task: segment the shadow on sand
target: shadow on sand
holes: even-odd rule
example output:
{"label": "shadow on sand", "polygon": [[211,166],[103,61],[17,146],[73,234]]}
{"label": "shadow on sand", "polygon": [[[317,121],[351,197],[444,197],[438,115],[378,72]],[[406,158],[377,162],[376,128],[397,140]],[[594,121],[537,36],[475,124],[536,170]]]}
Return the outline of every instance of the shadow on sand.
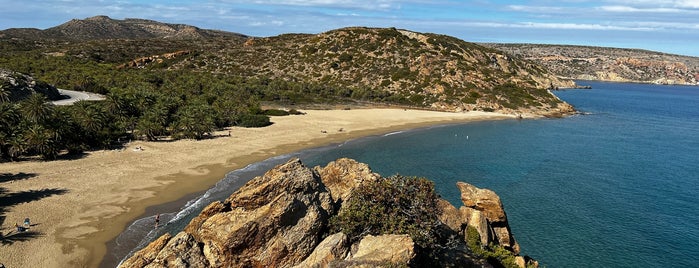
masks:
{"label": "shadow on sand", "polygon": [[[55,195],[59,195],[67,193],[68,189],[61,189],[57,188],[36,190],[32,190],[13,192],[9,192],[5,187],[0,187],[0,226],[4,226],[5,224],[7,210],[11,207],[20,204],[35,201]],[[42,233],[28,229],[20,232],[12,227],[2,227],[0,230],[0,244],[5,245],[10,245],[16,242],[23,242],[35,238],[43,236]],[[8,173],[0,173],[0,183],[9,182],[19,180],[25,180],[36,176],[38,174],[21,172],[16,174]],[[35,223],[28,227],[39,225]],[[7,229],[11,230],[6,233]]]}

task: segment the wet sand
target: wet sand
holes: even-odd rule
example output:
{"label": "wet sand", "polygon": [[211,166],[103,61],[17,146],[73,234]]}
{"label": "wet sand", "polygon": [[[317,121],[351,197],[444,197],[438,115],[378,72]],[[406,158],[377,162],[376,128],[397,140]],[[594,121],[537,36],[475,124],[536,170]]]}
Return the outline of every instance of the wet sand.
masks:
{"label": "wet sand", "polygon": [[[274,125],[263,128],[231,128],[230,138],[227,130],[216,132],[216,138],[199,141],[188,140],[153,142],[135,141],[122,150],[100,151],[91,152],[81,158],[70,160],[44,161],[26,161],[0,164],[0,188],[5,190],[2,207],[5,219],[0,230],[5,237],[0,252],[0,262],[7,267],[97,267],[106,252],[106,243],[123,231],[126,225],[145,213],[147,207],[174,201],[187,195],[208,189],[228,172],[274,156],[366,136],[433,125],[485,120],[515,118],[510,115],[480,112],[454,113],[396,109],[359,109],[355,110],[309,110],[307,114],[272,118]],[[18,235],[13,226],[15,222],[21,224],[26,216],[33,220],[29,232]]]}

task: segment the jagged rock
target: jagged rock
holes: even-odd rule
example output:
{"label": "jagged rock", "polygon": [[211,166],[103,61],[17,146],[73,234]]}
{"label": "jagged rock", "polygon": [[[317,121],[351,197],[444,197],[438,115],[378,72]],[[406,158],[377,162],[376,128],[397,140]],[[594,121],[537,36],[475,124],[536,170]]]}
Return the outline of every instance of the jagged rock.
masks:
{"label": "jagged rock", "polygon": [[[478,229],[482,242],[487,241],[483,245],[487,245],[491,242],[501,245],[508,249],[512,250],[515,254],[519,254],[519,247],[511,233],[508,221],[506,215],[499,197],[496,193],[488,189],[481,189],[467,183],[462,182],[458,182],[457,185],[461,193],[461,199],[465,206],[479,212],[470,211],[469,225]],[[487,221],[488,231],[484,231],[483,216]],[[484,239],[484,235],[488,236],[487,240]]]}
{"label": "jagged rock", "polygon": [[461,207],[462,212],[468,215],[468,226],[474,227],[478,232],[480,236],[481,241],[481,245],[489,245],[493,240],[493,233],[490,225],[487,220],[483,215],[481,211],[471,208]]}
{"label": "jagged rock", "polygon": [[[192,236],[194,251],[201,252],[210,266],[247,267],[251,266],[262,267],[288,267],[300,262],[313,251],[326,227],[328,218],[333,208],[330,195],[317,176],[297,159],[292,159],[286,163],[278,166],[263,175],[252,180],[223,202],[212,204],[205,209],[204,213],[191,222],[178,236],[183,235]],[[162,251],[173,251],[169,243]]]}
{"label": "jagged rock", "polygon": [[120,265],[122,267],[143,267],[153,262],[162,249],[167,245],[167,243],[172,237],[168,232],[154,241],[150,243],[147,247],[140,251],[135,254],[130,258]]}
{"label": "jagged rock", "polygon": [[496,193],[488,189],[481,189],[467,183],[462,182],[458,182],[457,185],[461,193],[461,199],[465,206],[484,212],[487,219],[491,222],[501,222],[506,221],[506,216],[499,197]]}
{"label": "jagged rock", "polygon": [[437,204],[438,204],[439,209],[442,213],[438,216],[439,220],[446,225],[451,229],[456,232],[463,232],[464,224],[468,222],[468,215],[464,214],[450,203],[443,199],[439,199]]}
{"label": "jagged rock", "polygon": [[[202,254],[197,241],[189,234],[180,231],[176,236],[172,237],[161,251],[157,255],[155,259],[144,267],[152,268],[159,267],[191,267],[195,268],[202,267],[210,267],[210,265]],[[133,267],[123,264],[119,267]],[[132,266],[136,268],[141,266]]]}
{"label": "jagged rock", "polygon": [[356,252],[347,260],[337,265],[343,267],[368,267],[391,266],[399,266],[409,264],[415,256],[414,243],[411,237],[407,235],[386,235],[376,236],[368,235],[360,241]]}
{"label": "jagged rock", "polygon": [[372,172],[368,165],[356,161],[352,159],[342,158],[335,161],[331,162],[324,168],[316,167],[315,170],[320,176],[322,180],[335,202],[341,202],[348,199],[353,189],[364,183],[377,180],[381,176]]}
{"label": "jagged rock", "polygon": [[342,260],[347,254],[349,250],[347,243],[348,243],[347,236],[343,233],[336,233],[324,239],[306,259],[301,263],[295,266],[297,268],[305,268],[328,267],[329,263],[336,260]]}
{"label": "jagged rock", "polygon": [[[250,181],[224,201],[211,203],[184,230],[173,237],[166,234],[122,263],[120,267],[363,267],[415,265],[419,261],[413,240],[407,235],[395,235],[365,236],[351,246],[346,234],[338,233],[329,235],[329,217],[338,211],[337,201],[344,200],[351,195],[352,190],[366,181],[380,179],[379,175],[371,172],[368,166],[350,159],[339,159],[323,168],[317,167],[312,170],[306,167],[297,159],[293,159]],[[490,190],[479,189],[465,183],[458,183],[464,205],[458,209],[444,200],[439,200],[440,235],[444,244],[433,252],[435,265],[453,267],[489,267],[487,261],[476,257],[466,244],[466,226],[474,226],[481,235],[482,245],[498,244],[518,254],[519,248],[512,236],[498,197]],[[520,259],[528,265],[536,262],[526,257]]]}

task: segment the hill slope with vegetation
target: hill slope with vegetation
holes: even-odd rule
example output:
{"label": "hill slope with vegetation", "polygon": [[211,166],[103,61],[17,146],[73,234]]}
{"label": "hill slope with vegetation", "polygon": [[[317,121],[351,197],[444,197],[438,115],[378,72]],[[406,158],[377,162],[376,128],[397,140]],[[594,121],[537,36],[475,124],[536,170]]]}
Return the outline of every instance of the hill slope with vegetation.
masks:
{"label": "hill slope with vegetation", "polygon": [[610,81],[621,82],[633,82],[665,84],[699,85],[699,58],[695,57],[676,55],[637,49],[628,49],[582,46],[523,44],[482,44],[485,46],[504,51],[511,55],[537,63],[556,75],[573,79]]}
{"label": "hill slope with vegetation", "polygon": [[277,92],[262,97],[269,100],[282,101],[295,100],[305,96],[323,94],[348,99],[390,103],[450,111],[484,110],[514,113],[525,111],[542,114],[557,112],[560,101],[548,92],[549,88],[572,86],[571,82],[558,79],[532,63],[511,58],[500,52],[448,36],[387,28],[369,28],[353,27],[335,30],[315,35],[299,34],[290,34],[267,38],[253,38],[241,45],[229,46],[217,51],[206,52],[173,65],[171,69],[193,69],[222,74],[242,74],[246,76],[277,78],[286,81],[302,81],[320,86],[317,92],[281,85]]}

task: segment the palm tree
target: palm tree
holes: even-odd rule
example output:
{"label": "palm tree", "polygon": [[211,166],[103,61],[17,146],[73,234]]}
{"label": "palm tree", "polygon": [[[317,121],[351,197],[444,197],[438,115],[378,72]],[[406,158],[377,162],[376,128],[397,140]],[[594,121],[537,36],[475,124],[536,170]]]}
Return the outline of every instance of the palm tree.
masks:
{"label": "palm tree", "polygon": [[79,101],[74,104],[72,108],[72,119],[84,130],[89,133],[95,133],[99,131],[103,127],[104,123],[104,113],[97,107],[93,105],[86,101]]}
{"label": "palm tree", "polygon": [[25,153],[27,149],[27,145],[22,135],[18,134],[11,137],[7,140],[8,156],[10,160],[14,160],[16,159],[21,155]]}
{"label": "palm tree", "polygon": [[48,102],[48,100],[43,94],[34,93],[20,103],[20,108],[24,116],[29,121],[35,123],[40,123],[49,118],[52,114],[54,109],[54,105]]}
{"label": "palm tree", "polygon": [[34,124],[26,130],[24,135],[27,148],[41,155],[45,159],[54,159],[58,153],[58,149],[54,140],[53,139],[55,135],[52,131],[38,124]]}
{"label": "palm tree", "polygon": [[0,83],[0,103],[1,103],[9,102],[10,91],[9,87],[5,86],[5,84],[4,83]]}
{"label": "palm tree", "polygon": [[215,128],[214,120],[213,116],[214,112],[213,108],[204,102],[195,102],[187,105],[179,110],[177,114],[177,120],[175,123],[175,132],[186,138],[202,139],[206,134],[210,134]]}

